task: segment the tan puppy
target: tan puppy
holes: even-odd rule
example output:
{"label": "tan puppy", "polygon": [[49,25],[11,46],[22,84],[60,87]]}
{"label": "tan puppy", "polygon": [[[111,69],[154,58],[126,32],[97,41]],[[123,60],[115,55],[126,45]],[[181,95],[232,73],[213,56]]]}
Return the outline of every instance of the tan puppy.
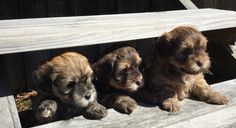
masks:
{"label": "tan puppy", "polygon": [[163,34],[156,43],[156,47],[154,52],[151,58],[148,63],[145,74],[146,88],[151,92],[152,96],[144,98],[150,103],[160,104],[162,108],[168,111],[173,112],[179,111],[181,107],[180,101],[186,98],[196,98],[205,102],[215,104],[226,104],[228,101],[226,97],[211,89],[211,88],[208,84],[204,78],[204,73],[209,73],[210,61],[208,54],[206,53],[207,39],[199,31],[192,27],[185,26],[181,26],[176,28],[169,32]]}
{"label": "tan puppy", "polygon": [[143,80],[142,75],[139,70],[139,66],[141,62],[141,57],[140,59],[139,55],[135,49],[131,47],[127,46],[115,50],[107,54],[95,63],[93,65],[94,72],[97,78],[96,85],[98,92],[99,99],[103,105],[104,105],[109,108],[113,108],[118,111],[122,113],[129,114],[133,112],[137,105],[136,101],[132,98],[131,98],[134,93],[141,87],[143,86]]}
{"label": "tan puppy", "polygon": [[87,118],[92,119],[98,119],[102,118],[106,116],[107,112],[106,108],[101,105],[97,103],[96,97],[96,91],[93,84],[92,85],[92,80],[93,72],[88,61],[86,57],[85,57],[80,54],[72,52],[68,52],[54,58],[50,61],[44,64],[37,69],[34,73],[34,81],[37,85],[40,96],[41,97],[38,104],[36,106],[36,117],[39,123],[44,123],[53,121],[58,119],[62,119],[69,118],[74,116],[83,115]]}

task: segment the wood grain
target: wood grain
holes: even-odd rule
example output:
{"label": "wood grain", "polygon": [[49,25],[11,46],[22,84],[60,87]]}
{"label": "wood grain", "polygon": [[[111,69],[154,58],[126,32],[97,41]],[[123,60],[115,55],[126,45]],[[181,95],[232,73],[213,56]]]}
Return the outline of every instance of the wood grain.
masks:
{"label": "wood grain", "polygon": [[191,100],[187,99],[182,102],[183,107],[180,112],[176,113],[169,113],[165,111],[161,110],[155,106],[150,106],[142,104],[137,107],[139,108],[130,115],[121,114],[117,112],[112,109],[109,109],[109,113],[107,117],[101,120],[87,120],[80,116],[74,118],[70,120],[60,121],[40,126],[36,128],[41,128],[45,127],[50,128],[63,128],[68,127],[75,128],[79,127],[88,128],[96,127],[97,128],[127,128],[125,127],[132,128],[146,128],[167,127],[174,128],[178,127],[185,128],[198,128],[200,127],[205,128],[209,127],[213,128],[217,128],[222,127],[227,128],[236,127],[236,92],[235,94],[236,88],[236,79],[228,81],[212,85],[214,89],[220,92],[228,97],[230,101],[228,105],[213,105],[209,104],[199,101]]}
{"label": "wood grain", "polygon": [[236,12],[213,9],[201,9],[197,10],[168,11],[163,12],[154,13],[121,14],[113,15],[91,16],[72,17],[52,18],[31,19],[19,20],[10,20],[0,21],[0,54],[20,52],[47,49],[71,47],[103,43],[149,38],[160,36],[163,32],[168,31],[179,25],[193,25],[202,31],[236,27]]}
{"label": "wood grain", "polygon": [[198,9],[194,3],[190,0],[178,0],[188,9]]}

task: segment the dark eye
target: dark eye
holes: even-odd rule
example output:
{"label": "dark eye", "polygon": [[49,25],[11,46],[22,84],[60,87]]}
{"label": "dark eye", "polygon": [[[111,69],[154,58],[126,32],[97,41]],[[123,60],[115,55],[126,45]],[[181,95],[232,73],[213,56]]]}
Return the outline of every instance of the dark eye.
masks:
{"label": "dark eye", "polygon": [[189,55],[193,53],[192,49],[187,48],[185,49],[180,53],[187,55]]}
{"label": "dark eye", "polygon": [[71,82],[67,84],[68,89],[69,88],[73,88],[76,84],[76,82],[72,81]]}
{"label": "dark eye", "polygon": [[134,67],[137,68],[140,66],[137,64],[135,64]]}

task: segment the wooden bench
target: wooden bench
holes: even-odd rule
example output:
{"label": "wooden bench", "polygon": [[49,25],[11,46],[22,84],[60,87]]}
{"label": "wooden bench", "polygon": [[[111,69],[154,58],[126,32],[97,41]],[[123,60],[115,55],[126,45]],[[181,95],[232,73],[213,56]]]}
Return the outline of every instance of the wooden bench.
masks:
{"label": "wooden bench", "polygon": [[[91,16],[70,17],[50,18],[29,19],[13,20],[4,20],[0,21],[0,54],[6,54],[33,51],[39,50],[63,48],[115,42],[142,39],[157,37],[179,25],[192,25],[204,32],[208,31],[229,30],[232,35],[235,36],[236,30],[236,12],[216,9],[199,9],[197,10],[190,10],[170,11],[146,13],[123,14]],[[94,126],[107,127],[141,127],[153,125],[156,126],[171,126],[175,123],[180,127],[185,123],[191,126],[185,119],[189,119],[199,126],[205,124],[199,124],[197,119],[200,118],[202,120],[210,116],[206,111],[207,110],[211,111],[222,110],[212,114],[212,119],[206,119],[207,121],[220,120],[222,117],[216,117],[217,115],[222,114],[235,113],[236,109],[232,107],[235,103],[234,95],[232,95],[232,101],[229,106],[216,106],[187,100],[186,105],[189,109],[182,109],[186,112],[182,114],[175,114],[172,116],[165,112],[161,112],[156,107],[141,107],[133,114],[129,116],[120,114],[109,110],[110,112],[109,116],[101,121],[89,121],[79,117],[72,121],[61,121],[46,125],[44,127],[66,127],[65,125],[73,127],[90,127]],[[0,58],[1,65],[0,100],[3,105],[0,106],[0,125],[7,127],[21,127],[13,99],[13,98],[9,90],[9,86],[4,69],[4,64],[2,59]],[[231,95],[232,91],[236,91],[235,81],[231,81],[226,83],[218,84],[216,88],[223,92],[227,95]],[[223,115],[224,123],[229,119],[228,124],[235,124],[236,121],[232,119],[233,115]],[[183,116],[190,117],[188,118],[178,118]],[[166,123],[164,118],[168,118]],[[228,85],[226,89],[224,87]],[[191,109],[197,109],[193,111]],[[164,122],[158,121],[163,120]]]}

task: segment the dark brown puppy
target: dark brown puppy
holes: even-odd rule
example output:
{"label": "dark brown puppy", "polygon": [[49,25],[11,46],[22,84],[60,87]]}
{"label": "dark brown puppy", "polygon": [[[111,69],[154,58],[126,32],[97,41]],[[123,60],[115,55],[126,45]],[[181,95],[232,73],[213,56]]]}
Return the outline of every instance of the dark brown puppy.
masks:
{"label": "dark brown puppy", "polygon": [[159,39],[156,44],[156,48],[151,58],[148,63],[149,64],[146,69],[145,78],[147,88],[153,95],[144,99],[151,103],[160,104],[162,108],[168,111],[173,112],[179,111],[181,106],[180,101],[185,98],[189,98],[194,97],[199,99],[208,103],[217,104],[226,104],[228,101],[226,97],[211,89],[207,82],[205,81],[204,77],[204,73],[209,73],[210,61],[209,57],[205,50],[207,46],[207,39],[199,31],[192,27],[186,26],[181,26],[176,28],[169,32],[163,34]]}
{"label": "dark brown puppy", "polygon": [[81,114],[87,118],[92,119],[98,119],[102,118],[106,116],[107,112],[106,108],[101,105],[97,103],[96,96],[97,98],[96,91],[93,84],[92,85],[92,80],[93,72],[88,61],[86,57],[85,57],[80,54],[72,52],[68,52],[54,58],[50,61],[44,64],[37,69],[34,73],[34,81],[37,85],[40,96],[41,97],[36,107],[36,117],[39,123],[44,123],[53,121],[58,119],[62,119],[69,118],[75,116],[81,115]]}
{"label": "dark brown puppy", "polygon": [[134,93],[141,87],[143,86],[143,79],[142,75],[139,70],[139,66],[141,62],[141,58],[140,58],[138,53],[134,48],[127,46],[128,47],[123,47],[115,50],[105,55],[95,63],[92,66],[95,74],[97,78],[97,82],[95,83],[99,83],[96,86],[98,90],[99,101],[104,105],[109,108],[113,108],[118,111],[122,113],[129,114],[133,112],[137,105],[136,101],[132,98],[131,98]]}

